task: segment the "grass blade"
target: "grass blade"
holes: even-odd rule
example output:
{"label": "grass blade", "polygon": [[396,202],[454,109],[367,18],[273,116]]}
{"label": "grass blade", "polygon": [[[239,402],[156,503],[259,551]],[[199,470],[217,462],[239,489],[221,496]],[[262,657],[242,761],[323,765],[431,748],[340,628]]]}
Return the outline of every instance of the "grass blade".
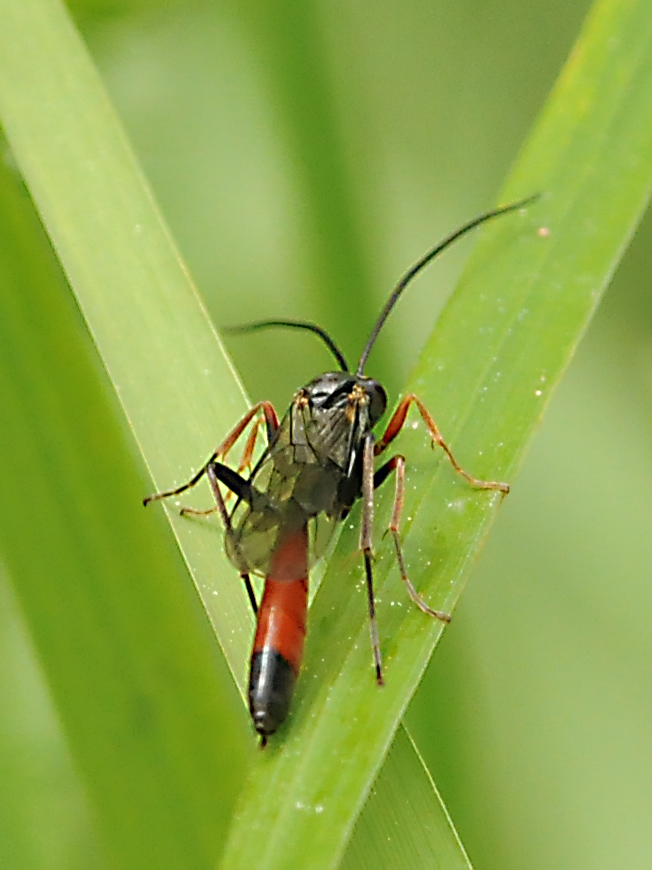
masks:
{"label": "grass blade", "polygon": [[[652,73],[648,61],[652,45],[652,13],[646,3],[608,1],[595,7],[550,100],[503,193],[503,203],[540,190],[545,196],[525,214],[487,227],[459,289],[445,311],[408,387],[421,394],[462,463],[477,476],[509,480],[552,391],[562,374],[645,206],[652,182]],[[351,567],[344,555],[358,546],[352,517],[312,609],[307,671],[290,729],[253,770],[232,835],[224,867],[243,867],[252,862],[255,842],[257,866],[282,868],[311,855],[311,867],[334,867],[354,819],[442,628],[393,602],[400,594],[389,548],[381,546],[376,576],[382,641],[388,672],[387,686],[379,693],[370,674],[367,628],[359,618],[365,607],[358,566]],[[451,608],[498,504],[497,498],[470,490],[454,476],[446,462],[432,454],[422,431],[406,432],[400,443],[412,466],[404,522],[407,564],[413,581],[435,608]],[[270,792],[283,797],[270,805]],[[246,840],[244,830],[257,832]]]}
{"label": "grass blade", "polygon": [[341,865],[342,870],[380,870],[408,865],[415,868],[446,868],[450,870],[470,870],[471,866],[433,782],[417,749],[404,728],[400,726],[358,822]]}
{"label": "grass blade", "polygon": [[[201,456],[215,439],[215,432],[224,432],[244,406],[242,393],[225,364],[215,338],[139,176],[85,55],[72,42],[71,29],[52,4],[35,4],[41,11],[42,32],[32,31],[36,58],[21,50],[7,56],[7,62],[26,64],[17,78],[24,80],[20,101],[13,92],[5,102],[4,115],[13,145],[70,277],[81,306],[144,454],[160,487],[185,478],[189,456]],[[241,688],[252,620],[232,569],[227,567],[228,582],[216,575],[224,561],[219,534],[209,525],[180,522],[173,509],[171,517],[223,649]],[[102,202],[102,209],[89,216],[89,203]],[[27,7],[16,17],[31,24]],[[62,143],[59,149],[52,148],[53,140]],[[18,35],[11,44],[23,45]]]}
{"label": "grass blade", "polygon": [[[190,594],[160,521],[143,511],[144,477],[103,390],[87,341],[80,337],[79,315],[22,191],[4,166],[0,190],[3,224],[1,257],[3,312],[0,324],[3,482],[1,545],[73,754],[84,778],[105,842],[116,866],[213,866],[244,764],[244,713],[222,671],[215,646],[195,596]],[[157,361],[173,373],[180,346],[202,367],[198,380],[218,417],[243,399],[137,170],[90,62],[60,3],[29,2],[0,7],[0,110],[16,156],[87,315],[139,435],[168,463],[174,454],[172,421],[184,408],[184,397],[159,386],[158,400],[147,394]],[[171,287],[183,297],[173,308],[194,329],[190,346],[180,321],[177,335],[154,333],[158,319],[174,322],[168,303]],[[204,370],[217,358],[211,374],[228,382],[220,410]],[[238,647],[238,632],[223,629],[226,646]],[[233,610],[246,610],[235,587]],[[178,388],[194,393],[190,375]],[[219,538],[208,543],[222,558]]]}
{"label": "grass blade", "polygon": [[[484,251],[484,295],[476,289],[467,308],[448,308],[436,350],[425,357],[416,382],[463,461],[475,473],[509,468],[534,425],[647,194],[646,162],[650,162],[644,107],[649,84],[640,68],[641,45],[649,49],[643,6],[604,4],[593,21],[599,37],[607,33],[627,49],[609,53],[587,35],[585,53],[570,76],[571,92],[560,96],[556,115],[542,126],[544,134],[515,184],[515,196],[543,187],[550,193],[540,212],[551,235],[534,238],[530,217],[490,234],[494,246]],[[20,95],[0,93],[13,142],[159,485],[183,480],[189,456],[203,456],[244,405],[227,367],[218,358],[211,330],[197,317],[197,302],[145,193],[134,203],[124,181],[139,175],[119,142],[115,148],[110,111],[98,118],[95,106],[104,96],[94,92],[88,102],[78,95],[76,126],[58,116],[54,91],[89,82],[87,68],[75,70],[74,81],[57,74],[34,83],[28,69],[18,77],[29,88],[48,89],[49,97],[32,117],[16,104]],[[324,742],[319,754],[309,740],[312,722],[306,723],[310,674],[338,675],[339,664],[357,644],[360,653],[348,683],[340,680],[330,698],[348,697],[335,716],[349,717],[358,706],[357,689],[369,682],[366,629],[358,568],[334,577],[332,598],[325,587],[312,618],[310,650],[302,701],[292,728],[307,730],[302,741],[285,749],[313,755],[302,771],[305,780],[291,779],[295,791],[285,788],[292,766],[281,767],[278,747],[262,763],[276,765],[276,780],[288,801],[283,806],[283,826],[275,829],[277,807],[254,817],[264,832],[266,867],[309,845],[317,827],[323,845],[315,850],[319,861],[332,863],[343,846],[352,821],[433,643],[431,626],[417,628],[418,616],[411,617],[402,641],[391,608],[380,611],[385,650],[395,687],[408,674],[394,698],[389,691],[364,697],[365,727],[340,743],[341,730],[328,733],[322,727],[318,740]],[[177,527],[232,669],[241,681],[250,621],[236,579],[229,568],[218,590],[213,577],[223,563],[218,535],[210,527],[181,523]],[[453,600],[459,589],[447,587],[446,573],[458,575],[468,560],[441,550],[441,543],[456,541],[457,527],[415,502],[407,513],[413,579],[436,601]],[[548,337],[531,311],[506,328],[510,315],[525,308],[521,297],[506,291],[517,286],[533,294],[536,287],[529,281],[538,255],[546,269],[537,278],[542,282],[558,280],[549,257],[556,254],[565,270],[574,318],[560,315]],[[337,787],[343,799],[309,819],[301,790],[335,765],[324,747],[339,747],[350,773]],[[439,471],[434,500],[455,505],[464,513],[462,525],[474,545],[482,534],[486,516],[474,506],[481,502]],[[420,434],[407,433],[402,445],[422,478],[435,463]],[[53,131],[64,138],[56,190],[49,175],[51,150],[40,145]],[[250,826],[263,782],[248,810],[243,810],[239,833],[242,860],[252,839]],[[583,230],[577,238],[577,215],[605,216],[605,236],[597,238],[599,228],[580,221]],[[438,530],[435,555],[440,584],[429,583],[433,523]],[[381,550],[380,596],[387,605],[395,587],[383,587],[388,551]],[[596,81],[604,91],[598,107],[595,95],[577,92],[578,84]],[[317,650],[333,650],[333,669],[327,672],[318,661]],[[591,256],[591,273],[574,258],[599,247],[602,259]],[[351,618],[340,622],[331,615],[346,607],[349,581]],[[605,112],[620,112],[621,131],[605,123]],[[88,126],[84,152],[75,151],[75,137]],[[43,31],[42,49],[58,30],[49,22]],[[580,98],[589,108],[579,120],[571,109]],[[573,292],[572,277],[590,289],[590,297]],[[19,63],[22,40],[3,62]],[[499,440],[503,421],[514,436],[511,441]],[[526,379],[528,362],[539,380],[535,388]],[[491,309],[493,302],[505,298],[507,313]],[[340,632],[345,644],[321,647]],[[537,354],[546,350],[545,383]],[[27,10],[55,8],[54,4],[25,4]],[[348,531],[343,546],[355,548],[355,534]],[[368,732],[378,736],[359,757]],[[216,400],[215,384],[225,387],[221,406]],[[89,203],[102,203],[101,213],[89,215]],[[83,159],[90,149],[97,162],[90,168]],[[603,175],[608,170],[616,188],[607,189]],[[625,87],[635,95],[623,110]],[[104,148],[120,158],[113,162],[104,160]],[[600,34],[600,19],[616,16]],[[149,288],[149,303],[133,289]],[[118,348],[130,348],[126,361],[119,359]],[[490,431],[500,448],[490,454]],[[447,383],[431,387],[444,370]],[[604,208],[615,191],[616,209]],[[544,305],[537,311],[537,319],[550,314]],[[316,698],[314,712],[329,705]],[[69,183],[79,170],[79,187]],[[132,232],[121,233],[120,218]],[[24,59],[37,68],[39,57]]]}
{"label": "grass blade", "polygon": [[[2,59],[2,115],[11,144],[63,264],[153,478],[160,488],[188,478],[188,457],[202,461],[221,432],[225,432],[247,407],[243,395],[151,196],[89,58],[60,5],[52,0],[31,0],[19,7],[2,10],[2,29],[6,42]],[[249,640],[241,629],[252,624],[247,604],[222,552],[221,536],[198,525],[180,521],[172,509],[174,529],[191,551],[195,574],[224,572],[219,605],[208,610],[229,663],[238,662],[239,679]]]}
{"label": "grass blade", "polygon": [[[160,867],[210,866],[224,836],[224,822],[214,821],[216,805],[227,815],[244,762],[243,743],[236,710],[222,705],[232,692],[197,602],[189,593],[173,547],[145,516],[139,501],[143,475],[130,454],[80,324],[80,317],[23,190],[4,168],[0,176],[0,219],[3,244],[0,254],[0,384],[3,499],[0,508],[0,546],[75,761],[84,778],[103,837],[114,866],[127,867],[155,864]],[[32,805],[32,822],[38,829],[26,837],[30,845],[49,833]],[[2,831],[5,849],[20,839],[21,830]],[[47,728],[37,711],[27,730]],[[215,739],[224,741],[225,755],[208,751]],[[81,827],[75,839],[82,845],[85,814],[75,816]],[[11,795],[16,804],[26,797],[22,791]]]}
{"label": "grass blade", "polygon": [[[242,392],[224,360],[214,334],[152,204],[85,54],[76,46],[70,25],[53,4],[37,3],[18,11],[12,26],[30,31],[30,40],[8,26],[4,31],[14,50],[5,54],[6,65],[19,64],[22,87],[6,95],[3,116],[17,155],[74,286],[79,301],[150,467],[160,467],[157,477],[161,486],[186,475],[188,456],[201,456],[218,432],[224,432],[238,414],[233,405],[244,407]],[[226,567],[227,583],[215,578],[223,558],[220,535],[213,526],[180,522],[173,509],[170,516],[185,540],[183,546],[227,658],[242,689],[252,619],[231,566]],[[70,721],[69,687],[59,687],[56,675],[71,670],[49,651],[45,654],[57,670],[50,680],[66,716],[70,739],[78,752],[79,732],[86,724],[100,740],[104,733],[96,722],[77,712],[77,721]],[[93,792],[109,841],[127,862],[134,858],[123,833],[118,848],[114,845],[111,795],[101,777],[93,776]],[[40,601],[38,591],[23,587],[22,597],[36,637],[52,627],[41,624],[32,611]],[[120,766],[131,781],[130,817],[139,825],[137,772],[123,756]],[[156,817],[146,825],[153,831],[162,827],[188,856],[192,851],[173,824]],[[140,509],[132,491],[129,514],[123,518],[135,536],[146,520],[143,516],[134,526],[133,510]],[[74,619],[73,597],[59,581],[57,592],[66,608],[67,619]],[[97,683],[101,669],[95,659],[85,656],[89,679]],[[116,548],[93,529],[91,548]],[[142,861],[153,856],[146,839],[136,836]],[[197,786],[194,796],[203,803],[197,822],[211,803]],[[47,317],[52,333],[59,336],[58,318],[51,308]],[[107,489],[86,470],[80,483]],[[160,844],[173,865],[177,852],[162,839]],[[10,249],[20,250],[20,244],[7,232],[3,235]],[[6,426],[4,433],[16,442],[27,440]],[[80,443],[67,447],[74,457],[85,453]],[[49,371],[44,374],[62,385],[61,372]],[[159,583],[156,596],[163,595],[160,569],[152,578]],[[229,778],[214,774],[212,783],[227,785]],[[143,794],[142,813],[155,812]],[[108,447],[107,423],[102,423],[104,450]],[[216,842],[211,826],[204,832],[208,842]],[[114,566],[106,564],[107,582],[112,581]],[[77,583],[78,571],[67,571],[70,582]],[[111,716],[105,716],[107,727],[118,728]],[[109,633],[104,640],[109,651],[114,641]],[[59,432],[57,438],[70,440],[71,432]],[[44,288],[43,277],[28,282]],[[106,517],[100,526],[106,531],[111,525]],[[5,80],[9,87],[13,78],[8,71]],[[119,473],[105,469],[116,481]],[[90,208],[92,203],[102,203],[102,209]],[[45,298],[39,304],[45,318]],[[5,348],[13,345],[5,334]],[[24,50],[28,41],[34,55]],[[10,397],[4,392],[6,412]],[[143,567],[137,573],[142,586]],[[3,526],[9,533],[15,523]],[[52,426],[45,437],[56,434]],[[74,559],[75,542],[69,544]]]}

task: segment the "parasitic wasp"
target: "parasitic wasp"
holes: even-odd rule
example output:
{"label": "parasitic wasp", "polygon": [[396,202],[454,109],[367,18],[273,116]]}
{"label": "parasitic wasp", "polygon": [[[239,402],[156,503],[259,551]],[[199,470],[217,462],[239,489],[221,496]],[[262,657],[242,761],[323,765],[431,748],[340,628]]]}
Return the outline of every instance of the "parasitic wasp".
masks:
{"label": "parasitic wasp", "polygon": [[[430,250],[404,274],[389,297],[370,334],[354,372],[334,341],[321,327],[309,322],[286,320],[262,321],[240,327],[236,331],[286,327],[311,331],[326,343],[340,370],[323,373],[298,390],[287,413],[280,421],[272,404],[263,400],[251,408],[190,480],[179,487],[149,496],[144,503],[181,494],[207,476],[217,505],[208,512],[182,508],[184,516],[218,511],[224,526],[226,554],[243,579],[257,622],[250,664],[248,694],[251,717],[263,745],[287,717],[301,664],[306,628],[309,566],[321,555],[334,527],[346,518],[356,500],[362,499],[360,546],[364,561],[372,650],[377,684],[383,685],[382,663],[376,619],[373,582],[372,533],[375,490],[393,473],[395,488],[389,531],[393,540],[398,568],[412,601],[427,615],[448,622],[449,614],[430,608],[411,583],[406,570],[399,534],[404,487],[406,459],[398,453],[376,468],[375,459],[386,451],[401,431],[410,407],[415,405],[435,445],[441,447],[456,472],[475,488],[508,493],[508,484],[477,479],[462,468],[442,436],[432,416],[417,396],[409,393],[399,403],[379,439],[372,432],[387,408],[387,395],[381,383],[363,374],[370,352],[389,315],[409,282],[433,259],[456,240],[488,220],[526,206],[535,196],[487,212],[463,225]],[[221,462],[247,428],[251,427],[237,471]],[[252,463],[257,435],[263,419],[268,443],[247,477],[242,474]],[[258,604],[250,578],[251,573],[265,577],[262,599]],[[220,486],[235,496],[235,504],[229,508]]]}

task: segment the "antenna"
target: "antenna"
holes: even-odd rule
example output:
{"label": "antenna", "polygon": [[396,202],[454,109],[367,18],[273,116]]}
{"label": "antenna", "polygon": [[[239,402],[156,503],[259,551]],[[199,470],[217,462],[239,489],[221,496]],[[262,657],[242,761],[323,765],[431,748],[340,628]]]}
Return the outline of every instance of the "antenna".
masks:
{"label": "antenna", "polygon": [[289,320],[270,320],[268,321],[257,321],[252,323],[231,327],[225,327],[221,331],[232,333],[253,331],[266,328],[283,327],[308,330],[319,336],[327,346],[337,361],[342,371],[347,372],[351,371],[344,356],[334,341],[325,330],[312,322]]}
{"label": "antenna", "polygon": [[361,376],[375,341],[396,303],[410,281],[432,260],[456,240],[481,224],[493,218],[521,208],[529,204],[538,198],[540,193],[508,205],[487,212],[480,215],[456,230],[429,251],[408,270],[398,283],[386,303],[368,339],[359,362],[356,375]]}

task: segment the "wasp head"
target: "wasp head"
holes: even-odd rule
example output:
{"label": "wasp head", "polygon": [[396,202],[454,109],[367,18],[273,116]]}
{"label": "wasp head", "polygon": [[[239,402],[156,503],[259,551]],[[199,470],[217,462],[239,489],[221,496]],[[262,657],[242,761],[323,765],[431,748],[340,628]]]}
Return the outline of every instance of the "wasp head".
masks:
{"label": "wasp head", "polygon": [[303,388],[300,394],[316,411],[341,411],[352,421],[357,417],[365,418],[369,429],[373,428],[387,408],[387,394],[379,382],[366,377],[345,372],[327,372],[314,379]]}

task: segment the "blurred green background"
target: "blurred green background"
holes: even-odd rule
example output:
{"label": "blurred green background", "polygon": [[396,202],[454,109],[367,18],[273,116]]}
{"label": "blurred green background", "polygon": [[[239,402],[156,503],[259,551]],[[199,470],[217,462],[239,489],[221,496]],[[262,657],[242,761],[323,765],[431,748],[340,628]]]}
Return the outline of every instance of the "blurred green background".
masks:
{"label": "blurred green background", "polygon": [[[351,359],[358,355],[377,312],[398,275],[435,241],[463,221],[494,204],[500,185],[578,32],[587,2],[348,2],[214,3],[213,2],[72,2],[72,7],[178,244],[218,326],[275,316],[315,319],[333,333]],[[540,430],[407,719],[476,869],[649,867],[652,761],[648,582],[651,559],[650,448],[652,381],[650,265],[652,222],[642,226]],[[55,868],[97,865],[92,822],[7,583],[2,584],[2,730],[13,755],[0,784],[0,836],[5,840],[20,829],[34,833],[14,867]],[[471,247],[463,242],[405,297],[374,352],[369,371],[397,395]],[[261,334],[227,340],[252,399],[269,398],[283,409],[296,387],[330,364],[324,349],[307,335]]]}

